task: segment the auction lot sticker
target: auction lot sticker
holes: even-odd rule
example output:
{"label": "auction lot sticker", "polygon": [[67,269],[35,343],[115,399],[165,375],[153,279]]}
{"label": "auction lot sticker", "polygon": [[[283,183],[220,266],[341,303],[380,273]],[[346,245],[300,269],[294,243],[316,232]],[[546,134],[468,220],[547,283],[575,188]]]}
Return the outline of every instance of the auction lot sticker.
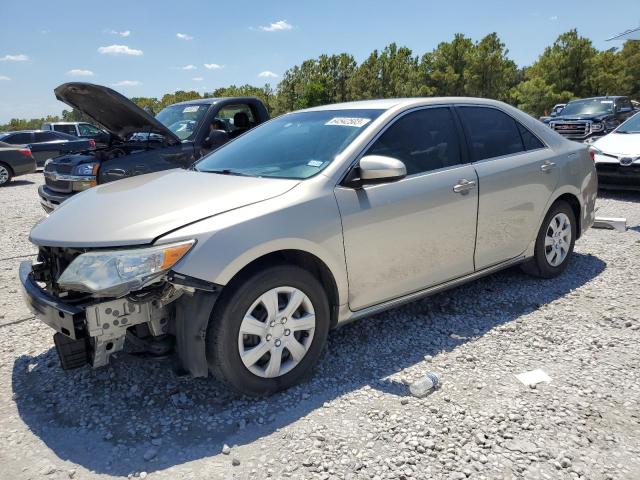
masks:
{"label": "auction lot sticker", "polygon": [[335,117],[324,124],[329,125],[348,126],[355,127],[359,128],[365,125],[371,121],[369,118],[347,117]]}

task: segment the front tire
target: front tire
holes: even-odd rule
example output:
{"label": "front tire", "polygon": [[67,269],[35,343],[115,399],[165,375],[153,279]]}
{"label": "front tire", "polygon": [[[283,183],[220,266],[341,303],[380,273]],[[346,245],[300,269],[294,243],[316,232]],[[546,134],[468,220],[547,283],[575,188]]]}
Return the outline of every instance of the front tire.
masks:
{"label": "front tire", "polygon": [[210,371],[219,379],[242,393],[253,395],[267,394],[288,388],[298,382],[315,364],[319,358],[326,340],[330,324],[330,311],[327,296],[320,282],[306,270],[296,266],[281,265],[267,268],[229,285],[214,308],[206,335],[207,355]]}
{"label": "front tire", "polygon": [[543,278],[552,278],[558,276],[566,269],[573,251],[577,232],[575,215],[570,205],[564,201],[556,201],[549,210],[540,228],[535,244],[534,257],[523,265],[523,269],[526,273]]}

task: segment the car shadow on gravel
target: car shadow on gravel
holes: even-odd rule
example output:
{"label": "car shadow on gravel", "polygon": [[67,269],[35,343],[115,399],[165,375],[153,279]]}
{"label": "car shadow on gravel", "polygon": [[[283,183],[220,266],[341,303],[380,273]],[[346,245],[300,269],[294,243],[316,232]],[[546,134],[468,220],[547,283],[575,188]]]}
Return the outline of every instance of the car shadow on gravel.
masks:
{"label": "car shadow on gravel", "polygon": [[3,188],[10,188],[23,186],[28,185],[32,185],[35,183],[29,180],[13,180],[7,184],[2,187]]}
{"label": "car shadow on gravel", "polygon": [[[22,356],[14,362],[12,377],[12,386],[19,414],[28,428],[62,459],[70,461],[96,473],[122,476],[141,471],[152,472],[219,454],[223,445],[247,445],[288,425],[348,393],[363,388],[371,388],[396,396],[408,395],[406,388],[398,381],[402,371],[423,361],[425,356],[449,352],[499,326],[514,321],[578,288],[600,274],[607,266],[598,257],[575,253],[568,270],[555,280],[540,280],[525,275],[516,268],[507,270],[448,291],[345,326],[332,332],[319,366],[303,384],[267,398],[250,398],[238,395],[211,379],[182,379],[173,373],[171,359],[151,360],[130,355],[120,355],[108,368],[96,370],[87,368],[66,372],[60,369],[55,351],[51,349],[35,356]],[[232,459],[222,454],[207,465],[230,465]],[[255,458],[264,453],[256,447],[250,452]]]}
{"label": "car shadow on gravel", "polygon": [[598,190],[598,198],[608,199],[622,201],[627,202],[631,202],[640,203],[640,190],[621,190],[603,189]]}

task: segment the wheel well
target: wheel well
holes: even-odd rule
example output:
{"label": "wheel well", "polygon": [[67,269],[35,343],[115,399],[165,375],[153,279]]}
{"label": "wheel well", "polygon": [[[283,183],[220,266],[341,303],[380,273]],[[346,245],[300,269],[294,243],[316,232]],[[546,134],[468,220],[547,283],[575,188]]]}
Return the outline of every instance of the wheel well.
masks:
{"label": "wheel well", "polygon": [[576,238],[580,238],[581,234],[581,207],[577,197],[569,193],[565,193],[557,198],[554,203],[560,201],[564,201],[568,203],[572,209],[577,222],[576,229]]}
{"label": "wheel well", "polygon": [[11,166],[3,162],[0,162],[0,166],[1,165],[7,168],[11,174],[13,176],[15,173]]}
{"label": "wheel well", "polygon": [[276,265],[294,265],[304,269],[311,273],[321,284],[326,292],[331,313],[331,328],[337,324],[338,314],[339,298],[337,285],[331,272],[324,262],[314,255],[301,250],[280,250],[263,256],[256,259],[251,262],[234,275],[227,285],[240,281],[250,276],[256,272],[266,267],[270,267]]}

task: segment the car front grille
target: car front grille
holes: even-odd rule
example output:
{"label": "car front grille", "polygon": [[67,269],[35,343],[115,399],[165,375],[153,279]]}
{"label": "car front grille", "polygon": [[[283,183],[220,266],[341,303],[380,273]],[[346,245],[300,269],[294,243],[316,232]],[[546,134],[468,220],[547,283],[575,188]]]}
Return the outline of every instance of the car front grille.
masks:
{"label": "car front grille", "polygon": [[56,180],[45,175],[45,183],[51,190],[62,193],[68,193],[72,191],[72,184],[70,181],[62,180]]}
{"label": "car front grille", "polygon": [[618,164],[608,163],[600,163],[596,165],[599,183],[604,184],[608,184],[640,188],[640,165],[636,164],[627,166],[623,166]]}
{"label": "car front grille", "polygon": [[589,122],[552,122],[550,127],[558,133],[566,137],[573,138],[583,138],[587,136],[590,132],[590,126]]}

